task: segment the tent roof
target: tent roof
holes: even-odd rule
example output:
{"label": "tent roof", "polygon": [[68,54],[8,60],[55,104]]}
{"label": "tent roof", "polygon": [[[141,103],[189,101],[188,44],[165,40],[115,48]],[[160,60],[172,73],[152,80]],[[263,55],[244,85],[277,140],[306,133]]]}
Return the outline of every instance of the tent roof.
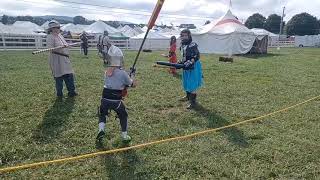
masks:
{"label": "tent roof", "polygon": [[110,26],[103,22],[103,21],[100,20],[90,25],[84,29],[87,33],[103,33],[104,31],[108,31],[109,34],[113,34],[120,33],[120,31]]}
{"label": "tent roof", "polygon": [[[153,31],[149,31],[147,38],[148,39],[168,39],[170,38],[166,36],[159,33]],[[143,39],[145,35],[145,31],[144,33],[142,33],[136,36],[130,38],[135,39]]]}
{"label": "tent roof", "polygon": [[144,27],[140,29],[144,32],[146,32],[148,28],[149,27],[145,26]]}
{"label": "tent roof", "polygon": [[216,34],[221,34],[240,33],[253,34],[253,32],[251,31],[246,27],[235,17],[229,9],[226,14],[217,20],[215,20],[208,24],[200,28],[193,33],[198,34],[203,34],[207,33]]}
{"label": "tent roof", "polygon": [[138,33],[142,33],[146,31],[144,31],[138,26],[137,26],[133,28],[135,29],[134,30],[138,32]]}
{"label": "tent roof", "polygon": [[279,35],[270,32],[264,29],[256,28],[252,28],[251,31],[253,31],[255,35],[267,35],[271,37],[276,37]]}
{"label": "tent roof", "polygon": [[119,31],[124,32],[132,29],[130,26],[126,25],[120,29],[117,30],[121,30]]}
{"label": "tent roof", "polygon": [[137,35],[142,34],[138,32],[131,28],[125,31],[122,31],[123,34],[128,37],[133,37]]}
{"label": "tent roof", "polygon": [[50,21],[47,21],[41,25],[41,27],[45,27],[48,26],[49,22]]}
{"label": "tent roof", "polygon": [[33,23],[28,21],[16,21],[12,26],[16,27],[20,27],[26,29],[30,29],[32,31],[43,31],[44,29],[36,24]]}
{"label": "tent roof", "polygon": [[81,25],[79,24],[75,25],[71,23],[67,23],[69,24],[64,25],[61,29],[65,31],[69,31],[73,33],[81,33],[90,25]]}
{"label": "tent roof", "polygon": [[116,28],[119,30],[121,30],[123,27],[121,24]]}
{"label": "tent roof", "polygon": [[39,34],[28,28],[14,26],[12,25],[1,25],[0,32],[0,33],[5,34],[13,34],[30,35],[39,35]]}

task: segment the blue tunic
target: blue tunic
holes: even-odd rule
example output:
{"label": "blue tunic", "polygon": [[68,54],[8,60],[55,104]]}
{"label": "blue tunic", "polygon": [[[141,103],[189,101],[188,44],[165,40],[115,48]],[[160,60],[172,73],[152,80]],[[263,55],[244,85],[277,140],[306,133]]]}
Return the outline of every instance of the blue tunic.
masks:
{"label": "blue tunic", "polygon": [[[182,45],[181,50],[182,59],[182,63],[184,63],[188,65],[190,65],[190,67],[188,67],[184,68],[183,73],[183,79],[182,84],[185,91],[190,92],[196,91],[198,89],[202,86],[203,82],[203,77],[201,64],[200,59],[200,55],[197,44],[193,42],[192,42],[187,45]],[[191,65],[189,63],[193,61],[195,61],[195,63]]]}
{"label": "blue tunic", "polygon": [[199,60],[195,62],[194,67],[193,69],[189,70],[183,70],[183,80],[182,82],[184,90],[188,92],[192,92],[195,91],[201,87],[203,83],[203,77],[201,64],[200,60]]}

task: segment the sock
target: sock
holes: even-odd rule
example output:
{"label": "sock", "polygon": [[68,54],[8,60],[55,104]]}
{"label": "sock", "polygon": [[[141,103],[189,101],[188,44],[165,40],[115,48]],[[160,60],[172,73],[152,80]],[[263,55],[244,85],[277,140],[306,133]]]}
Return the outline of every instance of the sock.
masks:
{"label": "sock", "polygon": [[104,122],[100,122],[99,125],[99,132],[102,131],[104,131],[105,127],[105,123]]}
{"label": "sock", "polygon": [[125,132],[122,132],[122,138],[126,139],[127,137],[127,131],[123,131]]}

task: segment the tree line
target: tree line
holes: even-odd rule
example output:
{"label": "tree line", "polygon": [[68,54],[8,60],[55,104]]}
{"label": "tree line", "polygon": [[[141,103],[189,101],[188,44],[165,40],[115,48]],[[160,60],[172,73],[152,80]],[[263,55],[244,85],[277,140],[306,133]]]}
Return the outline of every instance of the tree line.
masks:
{"label": "tree line", "polygon": [[[292,17],[287,23],[283,21],[283,30],[280,34],[295,35],[311,35],[320,34],[320,18],[319,20],[315,17],[307,13],[300,13]],[[258,13],[255,13],[248,18],[245,22],[245,26],[249,28],[249,29],[254,28],[262,28],[279,35],[280,30],[280,26],[281,18],[278,14],[270,14],[267,18],[262,15]],[[14,16],[3,15],[1,19],[3,24],[12,24],[17,21],[29,21],[34,23],[38,25],[41,25],[47,21],[52,19],[40,17],[24,16],[18,16],[14,17]],[[53,18],[57,20],[62,24],[72,23],[77,24],[89,25],[95,22],[95,20],[88,20],[81,16],[76,16],[69,20],[57,17]],[[103,21],[107,24],[113,27],[118,27],[122,24],[118,21]],[[211,23],[208,20],[205,24]]]}
{"label": "tree line", "polygon": [[[281,33],[281,34],[294,35],[313,35],[320,34],[320,18],[319,20],[315,17],[309,14],[304,12],[304,13],[297,14],[292,17],[287,23],[283,21],[283,29]],[[258,13],[255,13],[248,18],[245,23],[245,26],[249,28],[249,29],[254,28],[260,28],[265,29],[273,33],[278,34],[280,33],[281,16],[280,16],[276,14],[272,14],[270,15],[266,18],[262,15]]]}
{"label": "tree line", "polygon": [[[28,21],[36,24],[40,26],[46,22],[51,20],[54,19],[58,21],[62,24],[66,24],[71,23],[76,24],[89,25],[97,21],[93,20],[89,20],[85,18],[82,16],[76,16],[71,19],[73,20],[67,20],[66,18],[56,17],[50,17],[50,16],[45,18],[43,17],[24,16],[13,16],[3,15],[1,19],[1,22],[6,25],[9,25],[14,23],[17,21]],[[113,27],[119,27],[121,23],[118,21],[102,21],[109,25]]]}

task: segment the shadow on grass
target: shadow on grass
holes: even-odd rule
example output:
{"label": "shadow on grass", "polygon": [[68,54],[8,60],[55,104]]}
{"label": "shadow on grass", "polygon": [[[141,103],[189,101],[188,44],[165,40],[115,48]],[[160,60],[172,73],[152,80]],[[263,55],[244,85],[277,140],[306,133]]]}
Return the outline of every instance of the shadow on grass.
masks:
{"label": "shadow on grass", "polygon": [[[136,179],[138,178],[134,178],[138,175],[134,172],[136,171],[136,166],[138,162],[138,158],[134,149],[129,149],[131,150],[123,151],[123,152],[104,155],[101,155],[100,157],[102,165],[104,166],[106,170],[107,176],[106,178],[112,180],[119,180],[117,179],[126,180]],[[104,147],[106,146],[101,142],[96,142],[96,148],[100,151],[104,151],[112,149],[113,148],[108,147]],[[126,147],[129,145],[123,145],[119,147],[117,148]]]}
{"label": "shadow on grass", "polygon": [[49,142],[57,136],[61,132],[67,121],[74,108],[75,100],[74,98],[68,98],[64,100],[64,101],[60,99],[56,99],[53,104],[51,108],[46,111],[41,124],[39,124],[33,135],[33,138],[37,141],[41,143],[47,143]]}
{"label": "shadow on grass", "polygon": [[[225,126],[230,124],[227,120],[222,117],[215,112],[213,111],[211,111],[202,106],[203,105],[198,104],[195,110],[198,114],[207,118],[208,122],[208,128],[217,128]],[[227,136],[228,140],[234,144],[245,148],[249,146],[249,144],[246,140],[245,136],[244,136],[243,132],[234,127],[231,127],[221,131]]]}
{"label": "shadow on grass", "polygon": [[283,54],[276,54],[272,53],[269,53],[265,54],[252,54],[236,55],[236,56],[249,58],[254,59],[264,58],[268,57],[272,58],[273,57],[283,56]]}

